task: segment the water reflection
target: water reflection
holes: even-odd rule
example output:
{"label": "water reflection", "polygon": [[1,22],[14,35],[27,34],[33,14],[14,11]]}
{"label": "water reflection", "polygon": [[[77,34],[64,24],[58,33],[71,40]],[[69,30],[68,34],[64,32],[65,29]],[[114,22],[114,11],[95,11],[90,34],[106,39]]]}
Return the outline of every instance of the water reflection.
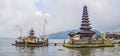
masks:
{"label": "water reflection", "polygon": [[72,54],[69,56],[118,56],[118,52],[120,52],[120,48],[116,46],[115,47],[111,47],[97,48],[71,48],[67,49],[69,50],[69,53],[67,54]]}
{"label": "water reflection", "polygon": [[[111,47],[97,48],[68,48],[64,47],[61,45],[56,45],[58,46],[51,45],[47,47],[48,46],[44,47],[18,47],[10,45],[15,42],[11,42],[15,40],[13,39],[14,40],[8,39],[0,39],[0,46],[1,44],[0,49],[0,56],[120,56],[118,55],[120,51],[120,44],[116,44],[115,47]],[[60,50],[61,49],[63,50]]]}
{"label": "water reflection", "polygon": [[[16,52],[17,56],[118,56],[118,52],[120,51],[119,45],[114,46],[116,47],[111,47],[97,48],[68,48],[60,46],[55,46],[41,47],[16,47]],[[59,51],[59,49],[62,49],[62,51]]]}
{"label": "water reflection", "polygon": [[92,49],[90,48],[70,48],[69,54],[71,54],[71,56],[90,56],[91,52]]}
{"label": "water reflection", "polygon": [[35,49],[37,49],[37,47],[16,47],[16,50],[19,56],[36,56],[34,55],[35,53]]}

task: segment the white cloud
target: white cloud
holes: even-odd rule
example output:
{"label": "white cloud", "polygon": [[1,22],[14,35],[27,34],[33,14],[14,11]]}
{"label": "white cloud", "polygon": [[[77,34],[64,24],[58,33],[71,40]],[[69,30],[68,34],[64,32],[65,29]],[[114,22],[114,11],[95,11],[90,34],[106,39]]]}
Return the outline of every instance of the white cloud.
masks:
{"label": "white cloud", "polygon": [[40,24],[40,22],[41,22],[44,20],[35,14],[36,10],[36,8],[34,4],[35,1],[33,0],[0,0],[0,2],[2,2],[0,5],[3,5],[1,6],[0,7],[0,13],[1,11],[0,16],[0,26],[1,24],[0,31],[1,29],[0,34],[0,36],[3,37],[17,37],[19,34],[18,29],[16,29],[16,25],[18,24],[19,25],[23,28],[25,27],[27,29],[23,29],[24,33],[24,35],[25,35],[29,34],[27,33],[28,29],[30,29],[31,26],[32,28],[35,23],[36,25],[36,22]]}
{"label": "white cloud", "polygon": [[37,36],[41,30],[42,33],[42,31],[44,19],[47,19],[48,23],[47,28],[46,30],[47,34],[54,32],[56,32],[68,30],[75,29],[79,29],[81,22],[82,10],[84,5],[86,4],[88,7],[89,16],[91,25],[92,27],[101,31],[120,31],[119,22],[119,18],[120,18],[119,14],[120,10],[119,5],[120,5],[119,3],[120,1],[118,0],[0,0],[0,36],[3,37],[18,37],[19,34],[18,30],[19,31],[16,27],[17,24],[21,26],[22,29],[23,27],[23,33],[25,36],[29,34],[28,33],[31,27],[33,27],[35,30]]}
{"label": "white cloud", "polygon": [[40,16],[44,16],[43,15],[41,11],[36,11],[36,15]]}

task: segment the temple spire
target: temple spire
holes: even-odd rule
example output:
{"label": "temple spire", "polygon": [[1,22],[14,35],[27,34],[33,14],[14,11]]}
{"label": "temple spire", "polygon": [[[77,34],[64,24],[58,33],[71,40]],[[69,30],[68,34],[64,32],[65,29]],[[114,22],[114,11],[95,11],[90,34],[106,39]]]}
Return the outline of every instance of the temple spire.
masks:
{"label": "temple spire", "polygon": [[30,34],[30,37],[33,37],[34,35],[34,31],[32,27],[29,34]]}
{"label": "temple spire", "polygon": [[86,4],[83,9],[83,16],[81,17],[88,17],[88,12]]}
{"label": "temple spire", "polygon": [[83,7],[83,11],[82,22],[80,30],[85,30],[89,31],[91,29],[89,21],[88,14],[87,6],[86,5]]}
{"label": "temple spire", "polygon": [[90,22],[89,24],[90,20],[89,22],[88,12],[86,4],[83,8],[83,12],[81,24],[80,31],[79,33],[83,33],[87,35],[88,34],[93,34],[96,33],[91,30],[93,28],[91,27],[90,26]]}

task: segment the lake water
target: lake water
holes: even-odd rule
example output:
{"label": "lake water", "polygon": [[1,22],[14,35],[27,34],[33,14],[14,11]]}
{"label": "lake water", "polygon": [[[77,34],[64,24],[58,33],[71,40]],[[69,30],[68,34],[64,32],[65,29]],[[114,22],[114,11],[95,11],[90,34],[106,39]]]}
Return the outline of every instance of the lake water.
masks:
{"label": "lake water", "polygon": [[[64,47],[61,45],[53,46],[55,45],[50,45],[47,47],[48,46],[44,47],[18,47],[10,45],[13,44],[15,39],[1,38],[0,39],[0,56],[119,56],[120,52],[120,44],[115,45],[115,47],[111,47],[97,48],[68,48]],[[53,41],[55,40],[53,39],[49,41],[51,42],[61,42],[64,40],[57,40]]]}

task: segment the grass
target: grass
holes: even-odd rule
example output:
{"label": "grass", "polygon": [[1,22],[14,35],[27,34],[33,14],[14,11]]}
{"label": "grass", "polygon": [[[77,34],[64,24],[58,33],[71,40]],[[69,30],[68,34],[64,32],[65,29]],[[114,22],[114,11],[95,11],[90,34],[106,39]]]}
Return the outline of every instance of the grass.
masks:
{"label": "grass", "polygon": [[73,44],[67,43],[62,46],[74,48],[75,47],[113,47],[115,45],[113,44],[107,43],[101,44],[95,43],[97,44]]}

